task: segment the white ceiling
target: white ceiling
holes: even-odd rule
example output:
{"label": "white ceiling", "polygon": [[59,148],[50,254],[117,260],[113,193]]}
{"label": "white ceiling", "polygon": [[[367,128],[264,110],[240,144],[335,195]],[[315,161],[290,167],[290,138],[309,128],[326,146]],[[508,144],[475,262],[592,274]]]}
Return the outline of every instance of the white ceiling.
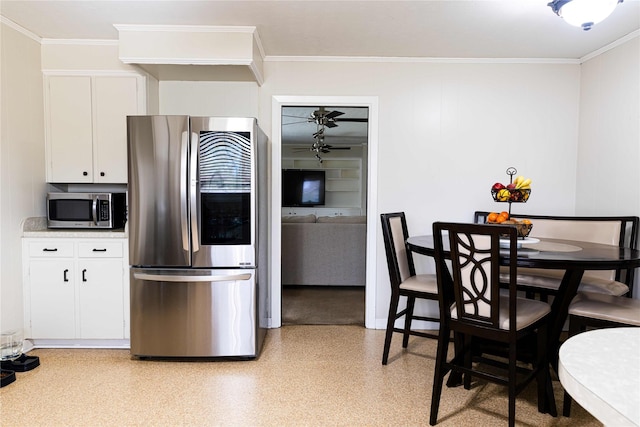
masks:
{"label": "white ceiling", "polygon": [[569,26],[546,5],[549,0],[436,0],[334,1],[300,0],[294,1],[196,1],[182,0],[160,1],[57,1],[1,0],[0,14],[43,39],[119,39],[114,24],[151,24],[255,26],[261,39],[266,56],[352,56],[379,57],[474,58],[538,58],[579,59],[639,29],[640,25],[640,0],[624,0],[609,18],[588,31]]}
{"label": "white ceiling", "polygon": [[[569,26],[547,6],[548,0],[404,0],[334,1],[300,0],[216,1],[166,0],[123,1],[55,0],[38,1],[26,0],[0,0],[0,15],[43,39],[65,39],[118,40],[118,32],[113,24],[256,26],[266,58],[299,56],[314,57],[499,58],[546,60],[578,60],[616,41],[640,30],[640,0],[624,0],[609,18],[587,31]],[[367,140],[367,123],[341,123],[337,128],[327,129],[326,142],[330,144],[359,144]],[[288,119],[283,117],[283,144],[312,144],[315,127],[313,123],[288,124]],[[308,117],[317,106],[294,110],[294,115]],[[326,107],[346,112],[344,117],[358,117],[359,110]]]}

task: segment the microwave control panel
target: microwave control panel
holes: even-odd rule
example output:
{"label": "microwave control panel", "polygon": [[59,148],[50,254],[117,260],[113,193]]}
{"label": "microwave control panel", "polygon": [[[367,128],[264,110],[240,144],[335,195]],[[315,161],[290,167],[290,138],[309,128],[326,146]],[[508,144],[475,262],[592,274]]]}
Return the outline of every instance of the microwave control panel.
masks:
{"label": "microwave control panel", "polygon": [[99,200],[98,203],[99,203],[98,210],[98,221],[107,221],[110,219],[109,206],[109,201],[107,200]]}

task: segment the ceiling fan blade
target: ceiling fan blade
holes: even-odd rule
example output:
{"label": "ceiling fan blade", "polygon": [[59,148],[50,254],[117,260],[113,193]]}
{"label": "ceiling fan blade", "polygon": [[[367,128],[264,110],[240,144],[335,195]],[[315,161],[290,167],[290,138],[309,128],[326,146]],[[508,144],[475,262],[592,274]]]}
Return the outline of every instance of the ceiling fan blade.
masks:
{"label": "ceiling fan blade", "polygon": [[307,117],[296,116],[292,115],[282,114],[282,117],[299,118],[297,119],[305,120],[306,122],[307,118]]}
{"label": "ceiling fan blade", "polygon": [[336,123],[332,121],[329,121],[324,125],[329,128],[333,128],[338,126],[338,124],[336,124]]}
{"label": "ceiling fan blade", "polygon": [[327,114],[326,113],[326,118],[331,119],[335,118],[344,114],[345,113],[335,110],[333,111],[332,111]]}
{"label": "ceiling fan blade", "polygon": [[338,122],[358,122],[367,123],[369,119],[365,118],[336,118],[338,119],[334,119]]}
{"label": "ceiling fan blade", "polygon": [[344,146],[335,146],[327,144],[325,144],[320,148],[324,149],[333,150],[350,150],[351,148],[352,147]]}
{"label": "ceiling fan blade", "polygon": [[295,124],[308,123],[307,119],[302,121],[298,121],[285,123],[282,123],[283,126]]}

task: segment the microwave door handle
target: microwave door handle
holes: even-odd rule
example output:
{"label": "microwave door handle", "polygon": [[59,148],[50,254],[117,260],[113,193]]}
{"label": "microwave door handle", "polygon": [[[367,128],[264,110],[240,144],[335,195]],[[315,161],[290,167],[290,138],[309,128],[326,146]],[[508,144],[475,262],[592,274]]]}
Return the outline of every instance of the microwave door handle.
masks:
{"label": "microwave door handle", "polygon": [[199,241],[199,237],[197,207],[198,206],[197,199],[197,194],[198,178],[197,173],[198,151],[199,141],[197,133],[193,132],[192,135],[192,145],[190,155],[191,156],[190,163],[190,197],[192,245],[193,253],[198,252],[200,248]]}
{"label": "microwave door handle", "polygon": [[184,131],[181,138],[180,161],[180,221],[183,250],[187,252],[190,250],[189,245],[188,214],[187,187],[187,167],[188,145],[189,131]]}
{"label": "microwave door handle", "polygon": [[96,196],[97,197],[93,197],[92,206],[92,217],[94,224],[98,225],[98,214],[97,210],[98,202],[98,197]]}

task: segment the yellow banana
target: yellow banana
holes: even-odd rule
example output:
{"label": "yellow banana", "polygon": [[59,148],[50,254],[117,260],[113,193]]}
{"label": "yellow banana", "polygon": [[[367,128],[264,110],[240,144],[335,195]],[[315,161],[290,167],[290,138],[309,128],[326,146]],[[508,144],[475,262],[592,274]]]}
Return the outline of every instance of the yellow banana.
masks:
{"label": "yellow banana", "polygon": [[525,179],[523,176],[519,176],[515,178],[514,183],[516,187],[516,188],[520,188],[520,187],[522,183]]}
{"label": "yellow banana", "polygon": [[516,179],[516,189],[525,189],[530,188],[531,179],[529,178],[524,179],[525,178],[521,177],[517,177],[519,178],[523,178],[520,180]]}

